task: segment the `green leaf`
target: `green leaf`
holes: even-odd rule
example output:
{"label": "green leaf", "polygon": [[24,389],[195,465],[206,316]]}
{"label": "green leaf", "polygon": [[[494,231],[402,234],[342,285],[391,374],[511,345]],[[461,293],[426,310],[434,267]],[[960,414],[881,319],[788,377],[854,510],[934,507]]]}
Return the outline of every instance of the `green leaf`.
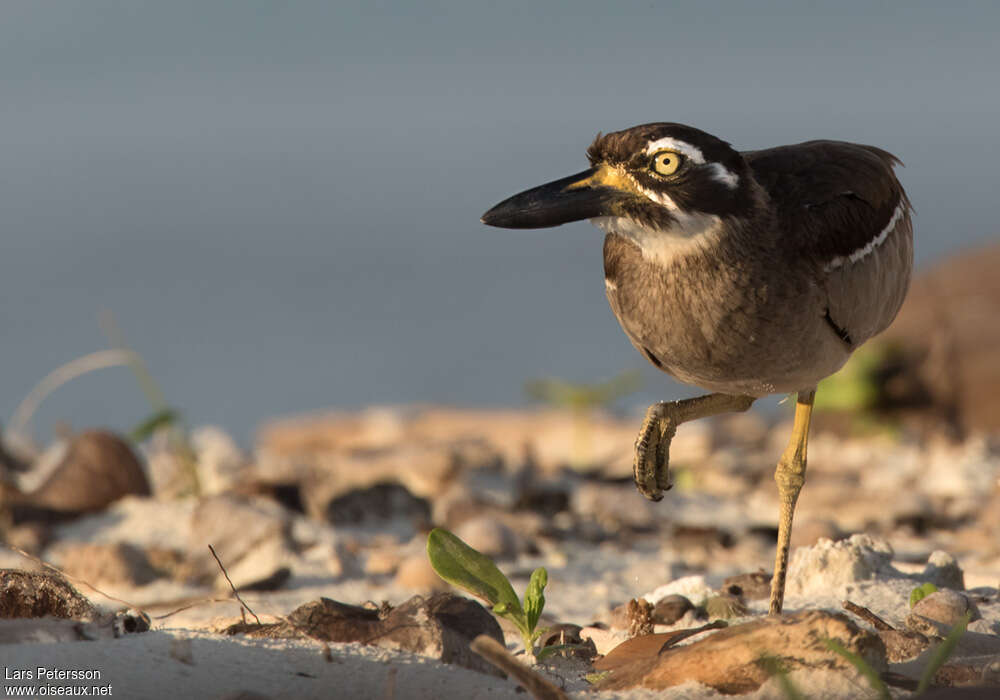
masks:
{"label": "green leaf", "polygon": [[933,653],[921,677],[916,693],[918,696],[926,691],[938,671],[953,653],[959,640],[964,633],[971,619],[971,612],[966,612],[962,619],[951,629],[945,638]]}
{"label": "green leaf", "polygon": [[179,413],[173,409],[169,408],[165,408],[154,413],[131,430],[129,434],[130,439],[134,442],[141,442],[148,438],[159,429],[164,427],[168,427],[178,422],[180,418]]}
{"label": "green leaf", "polygon": [[428,534],[427,551],[433,569],[445,581],[487,601],[498,614],[508,618],[520,626],[524,625],[525,617],[517,596],[509,581],[490,559],[465,543],[449,531],[436,527]]}
{"label": "green leaf", "polygon": [[911,608],[918,602],[931,593],[935,592],[938,590],[937,586],[932,583],[926,582],[912,590],[909,599],[909,606]]}
{"label": "green leaf", "polygon": [[863,675],[867,678],[872,687],[878,694],[880,700],[891,700],[891,696],[887,687],[877,672],[859,655],[847,649],[837,641],[833,639],[827,639],[823,641],[827,647],[845,659]]}
{"label": "green leaf", "polygon": [[534,631],[545,604],[544,589],[547,584],[547,570],[543,567],[538,567],[531,575],[524,599],[524,610],[528,631],[530,632]]}

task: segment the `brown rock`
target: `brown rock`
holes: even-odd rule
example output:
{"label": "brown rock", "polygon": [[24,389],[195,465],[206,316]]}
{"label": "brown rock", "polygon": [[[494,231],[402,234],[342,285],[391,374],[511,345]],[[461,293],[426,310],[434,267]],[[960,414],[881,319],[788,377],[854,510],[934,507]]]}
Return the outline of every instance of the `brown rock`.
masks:
{"label": "brown rock", "polygon": [[48,572],[29,572],[13,569],[0,569],[0,618],[33,618],[49,616],[79,620],[90,620],[97,616],[93,605],[62,577]]}
{"label": "brown rock", "polygon": [[59,513],[83,513],[100,511],[113,502],[127,495],[149,496],[151,492],[145,472],[128,442],[111,432],[99,430],[89,430],[74,436],[61,454],[53,454],[54,466],[48,467],[48,473],[40,485],[24,493],[6,488],[5,499],[8,503]]}
{"label": "brown rock", "polygon": [[821,539],[828,539],[835,542],[842,539],[846,535],[831,518],[803,518],[801,522],[796,522],[791,535],[791,550],[804,546],[811,546],[815,544]]}
{"label": "brown rock", "polygon": [[316,639],[331,642],[360,642],[388,648],[398,648],[495,675],[502,675],[487,662],[469,650],[469,643],[480,634],[484,634],[503,644],[503,634],[494,617],[477,602],[448,593],[438,593],[426,599],[416,596],[394,609],[374,610],[347,605],[323,598],[299,607],[287,617],[295,629]]}
{"label": "brown rock", "polygon": [[943,589],[929,594],[915,604],[906,619],[906,626],[913,631],[932,636],[943,636],[968,613],[972,620],[977,620],[981,618],[978,608],[965,594],[953,590]]}
{"label": "brown rock", "polygon": [[500,519],[489,515],[485,515],[467,520],[458,526],[454,534],[474,549],[485,555],[494,559],[510,559],[526,549],[526,544],[523,539]]}
{"label": "brown rock", "polygon": [[411,590],[425,592],[449,590],[450,586],[439,577],[433,569],[425,552],[420,552],[409,557],[402,561],[396,573],[395,582],[399,585]]}
{"label": "brown rock", "polygon": [[673,625],[690,610],[694,609],[694,605],[689,599],[684,596],[676,594],[671,594],[657,601],[652,612],[652,617],[654,624]]}
{"label": "brown rock", "polygon": [[616,668],[610,676],[597,684],[598,690],[621,690],[638,687],[660,690],[690,681],[706,684],[723,693],[737,694],[753,692],[770,677],[761,659],[762,653],[775,657],[790,671],[802,668],[831,668],[854,669],[845,661],[825,646],[823,639],[836,639],[848,649],[860,655],[878,672],[884,672],[887,668],[884,644],[875,634],[861,630],[843,615],[819,611],[808,611],[785,617],[771,617],[724,629],[689,645],[671,648],[652,658],[641,658]]}
{"label": "brown rock", "polygon": [[769,599],[772,575],[763,571],[730,576],[724,580],[723,591],[744,600],[754,600]]}
{"label": "brown rock", "polygon": [[888,662],[897,663],[914,658],[924,651],[930,644],[930,640],[922,634],[907,630],[889,629],[891,630],[877,630],[877,633],[882,640],[886,647]]}
{"label": "brown rock", "polygon": [[62,569],[74,577],[93,583],[130,586],[140,586],[151,582],[159,577],[143,550],[133,545],[125,543],[101,544],[66,542],[57,546],[55,555]]}
{"label": "brown rock", "polygon": [[1000,277],[996,273],[1000,260],[1000,245],[993,244],[952,257],[920,275],[914,280],[906,300],[896,320],[877,342],[892,349],[880,370],[881,408],[898,412],[931,431],[949,423],[958,435],[979,431],[988,433],[1000,430],[1000,364],[996,360],[996,349],[1000,344],[1000,324],[995,323],[1000,307]]}

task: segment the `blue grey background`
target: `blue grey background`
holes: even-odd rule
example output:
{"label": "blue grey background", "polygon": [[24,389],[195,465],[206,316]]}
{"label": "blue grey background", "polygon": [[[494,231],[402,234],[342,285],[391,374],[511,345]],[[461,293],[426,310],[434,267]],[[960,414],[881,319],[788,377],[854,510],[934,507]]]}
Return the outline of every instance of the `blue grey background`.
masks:
{"label": "blue grey background", "polygon": [[[601,274],[601,234],[585,222],[533,233],[488,229],[477,222],[482,211],[514,191],[580,170],[594,134],[659,119],[691,123],[748,150],[820,137],[875,143],[904,158],[902,177],[916,207],[917,257],[921,265],[996,235],[999,5],[991,2],[534,2],[142,2],[9,0],[0,5],[0,360],[0,420],[53,367],[108,344],[96,320],[107,309],[191,423],[216,422],[246,441],[259,421],[281,414],[324,408],[421,401],[477,405],[523,403],[522,381],[544,375],[594,381],[644,363],[627,342],[606,305]],[[36,418],[36,436],[47,437],[55,420],[128,428],[149,411],[129,371],[113,368],[82,377],[51,395]],[[632,403],[694,393],[648,367],[643,391]]]}

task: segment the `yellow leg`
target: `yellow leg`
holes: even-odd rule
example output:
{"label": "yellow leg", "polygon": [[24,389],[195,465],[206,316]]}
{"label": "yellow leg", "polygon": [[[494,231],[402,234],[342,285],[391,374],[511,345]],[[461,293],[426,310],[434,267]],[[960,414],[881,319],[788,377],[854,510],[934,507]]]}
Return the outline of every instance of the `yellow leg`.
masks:
{"label": "yellow leg", "polygon": [[669,475],[669,447],[679,424],[703,417],[729,412],[740,412],[748,410],[755,399],[751,397],[715,393],[695,398],[670,402],[660,402],[649,407],[635,444],[634,477],[637,488],[648,499],[658,501],[662,499],[662,491],[667,490],[671,487]]}
{"label": "yellow leg", "polygon": [[815,393],[814,389],[798,394],[792,434],[788,444],[779,461],[775,474],[780,500],[780,509],[777,550],[771,592],[769,611],[770,615],[779,615],[782,610],[789,553],[791,530],[795,506],[805,478],[808,432]]}

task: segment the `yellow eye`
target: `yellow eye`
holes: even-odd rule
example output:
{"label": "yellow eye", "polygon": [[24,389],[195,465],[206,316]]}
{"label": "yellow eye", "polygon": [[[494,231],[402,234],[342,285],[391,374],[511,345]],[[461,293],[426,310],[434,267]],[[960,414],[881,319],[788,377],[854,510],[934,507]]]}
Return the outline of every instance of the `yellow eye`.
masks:
{"label": "yellow eye", "polygon": [[652,167],[655,172],[665,176],[674,174],[680,166],[682,161],[682,155],[676,152],[668,150],[664,150],[656,153],[653,157]]}

